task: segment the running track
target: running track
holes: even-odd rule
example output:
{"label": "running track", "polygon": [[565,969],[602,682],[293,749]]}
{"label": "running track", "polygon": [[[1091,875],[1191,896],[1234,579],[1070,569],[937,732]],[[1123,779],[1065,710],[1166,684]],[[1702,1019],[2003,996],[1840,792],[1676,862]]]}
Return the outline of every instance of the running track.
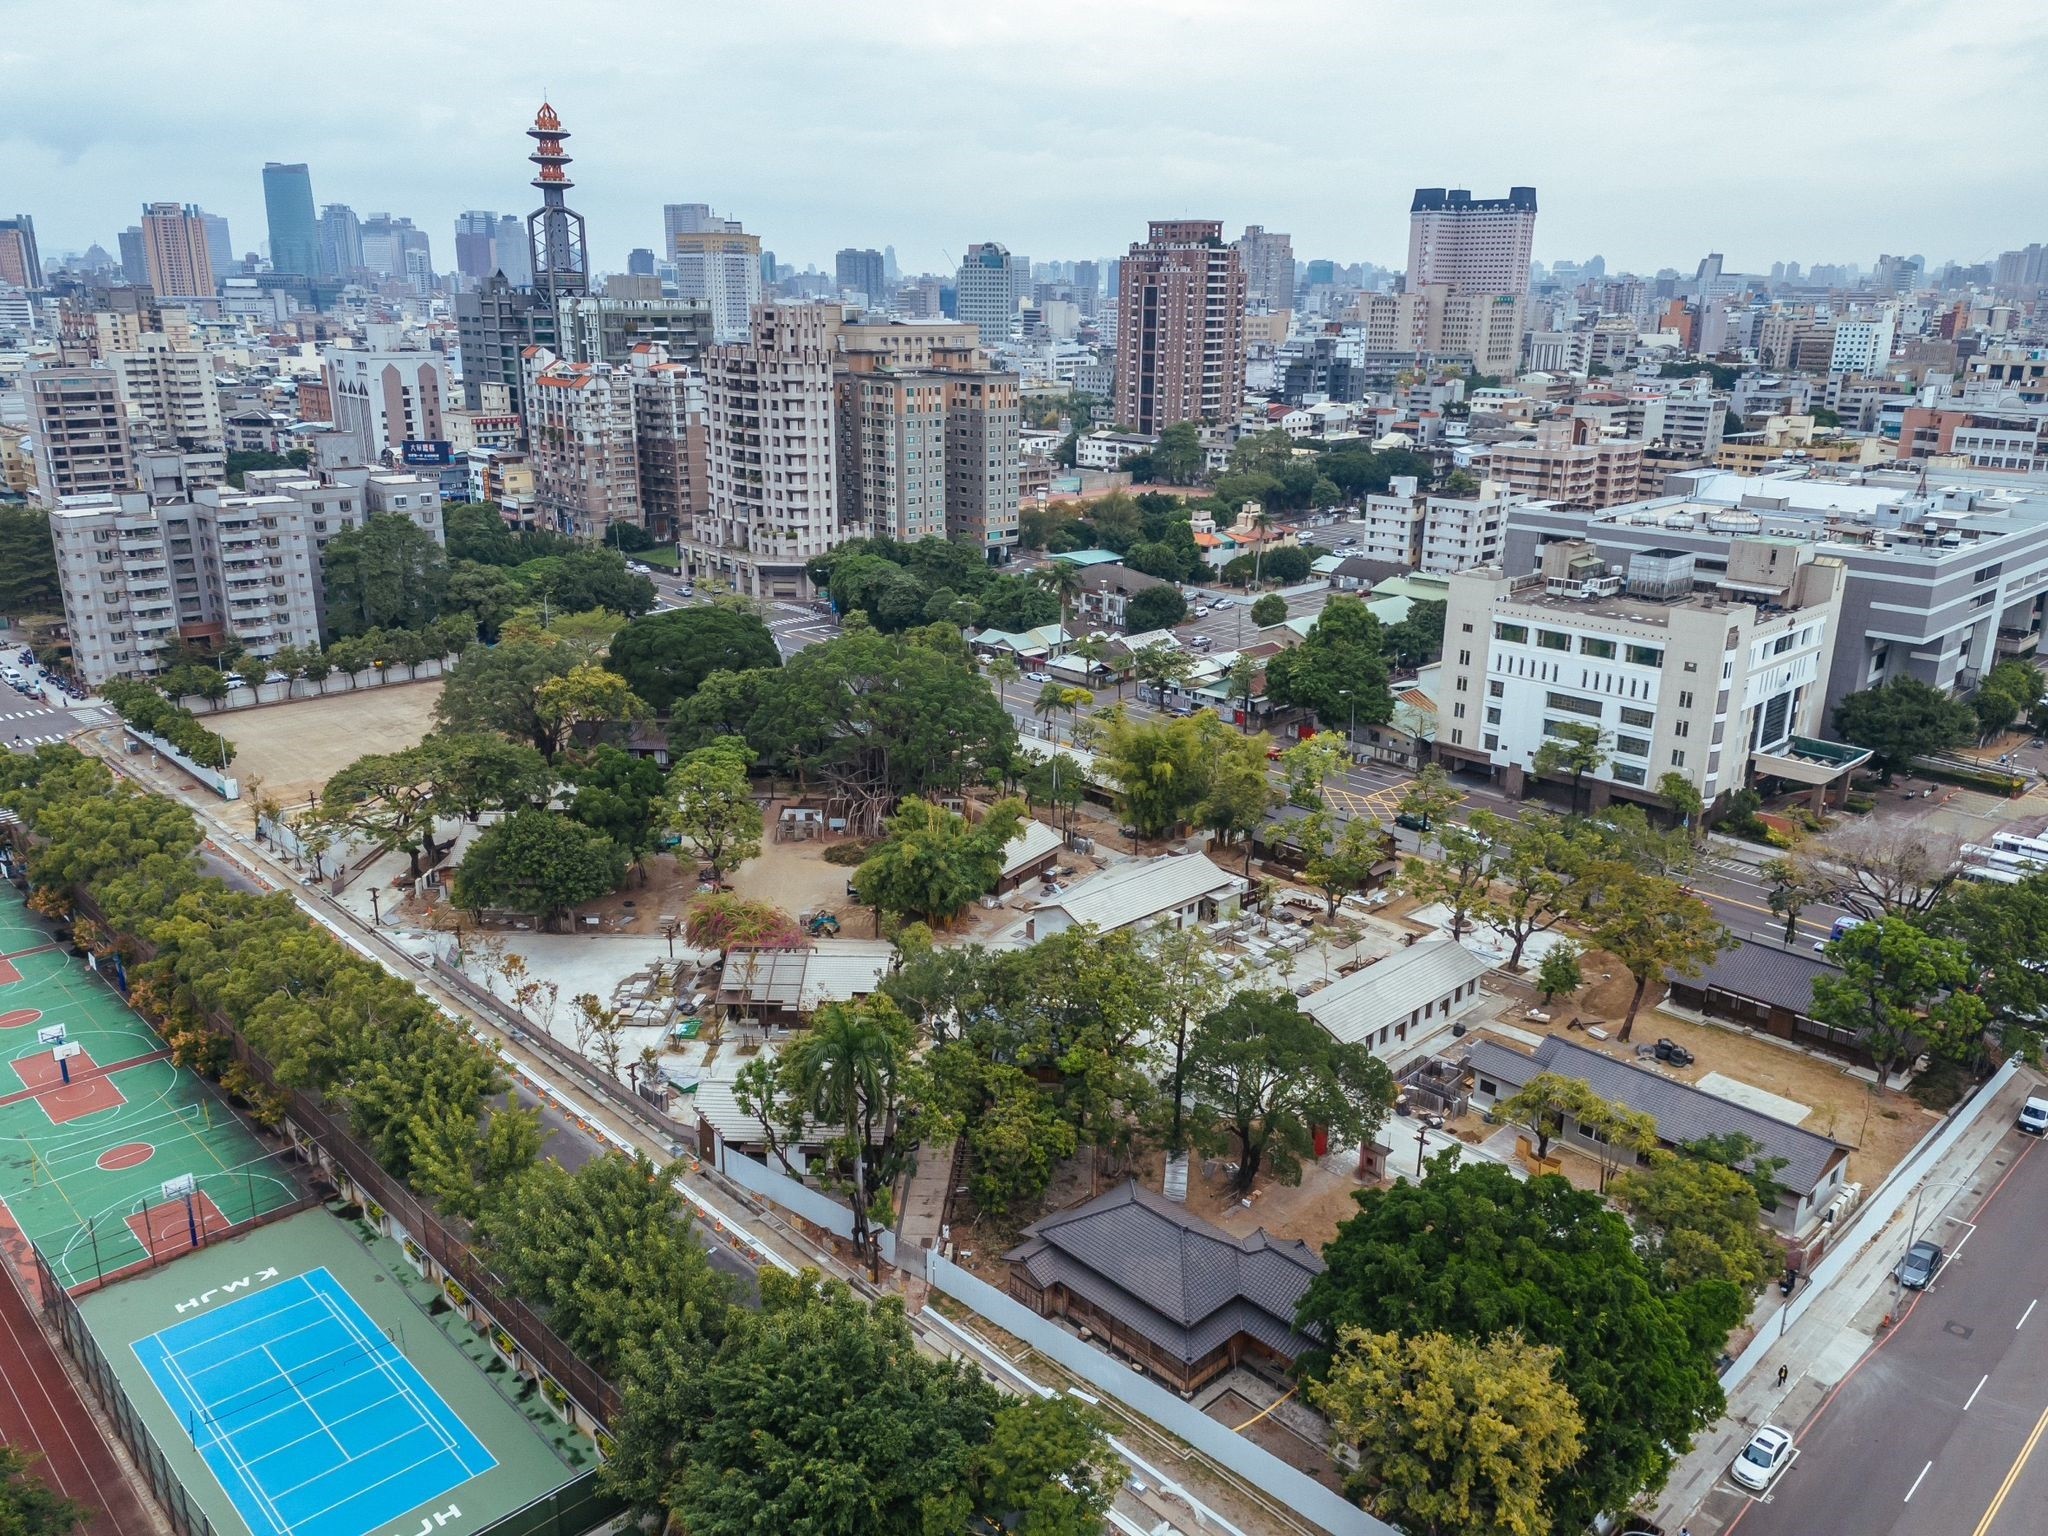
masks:
{"label": "running track", "polygon": [[11,1270],[0,1263],[0,1441],[42,1454],[33,1471],[47,1483],[95,1512],[85,1529],[93,1536],[150,1536],[155,1529],[117,1458],[82,1401],[37,1322]]}

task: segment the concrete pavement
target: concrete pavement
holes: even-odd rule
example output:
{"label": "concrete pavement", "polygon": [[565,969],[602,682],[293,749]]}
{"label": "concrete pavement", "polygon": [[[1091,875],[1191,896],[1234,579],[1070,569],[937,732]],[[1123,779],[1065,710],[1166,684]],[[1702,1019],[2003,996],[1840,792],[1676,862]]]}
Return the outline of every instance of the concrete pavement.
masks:
{"label": "concrete pavement", "polygon": [[[2012,1127],[2017,1106],[2039,1086],[2031,1074],[2020,1074],[1993,1100],[1891,1220],[1865,1236],[1854,1259],[1730,1394],[1729,1411],[1676,1467],[1663,1492],[1657,1518],[1670,1531],[1688,1524],[1694,1536],[1723,1536],[1726,1532],[1872,1535],[1957,1532],[1972,1536],[2018,1536],[2048,1523],[1972,1530],[1977,1519],[1922,1524],[1904,1497],[1915,1473],[1960,1431],[1974,1448],[1992,1396],[1963,1408],[1979,1377],[2007,1371],[2012,1381],[2030,1380],[2024,1356],[2004,1363],[1999,1332],[2011,1333],[2030,1296],[2048,1287],[2038,1250],[2040,1233],[2048,1228],[2048,1165]],[[1798,1435],[1801,1457],[1764,1500],[1750,1497],[1728,1480],[1725,1470],[1756,1429],[1770,1421]],[[1918,1232],[1963,1253],[1919,1300],[1900,1295],[1891,1275],[1909,1243],[1917,1213]],[[2001,1441],[1993,1437],[1981,1448],[1957,1451],[1954,1474],[1960,1486]],[[1923,1489],[1911,1501],[1925,1509],[1956,1496]],[[1887,1357],[1912,1364],[1903,1375],[1871,1363]],[[1979,1411],[1979,1421],[1958,1423],[1965,1411]]]}

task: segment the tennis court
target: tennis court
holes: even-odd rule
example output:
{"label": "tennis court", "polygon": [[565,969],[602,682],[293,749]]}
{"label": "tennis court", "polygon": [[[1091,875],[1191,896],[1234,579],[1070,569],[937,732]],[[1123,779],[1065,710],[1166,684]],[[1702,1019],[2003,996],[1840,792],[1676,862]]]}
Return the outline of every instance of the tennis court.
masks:
{"label": "tennis court", "polygon": [[176,1477],[221,1536],[470,1536],[564,1485],[576,1474],[340,1219],[317,1207],[256,1227],[154,1270],[93,1291],[78,1303],[83,1323]]}
{"label": "tennis court", "polygon": [[207,1083],[170,1062],[168,1047],[91,965],[57,944],[11,886],[0,884],[0,1242],[19,1252],[24,1236],[43,1250],[59,1282],[72,1289],[169,1256],[302,1198],[291,1177]]}
{"label": "tennis court", "polygon": [[132,1346],[163,1396],[181,1414],[198,1449],[256,1536],[356,1536],[434,1499],[496,1465],[496,1461],[324,1267],[226,1303],[141,1340]]}

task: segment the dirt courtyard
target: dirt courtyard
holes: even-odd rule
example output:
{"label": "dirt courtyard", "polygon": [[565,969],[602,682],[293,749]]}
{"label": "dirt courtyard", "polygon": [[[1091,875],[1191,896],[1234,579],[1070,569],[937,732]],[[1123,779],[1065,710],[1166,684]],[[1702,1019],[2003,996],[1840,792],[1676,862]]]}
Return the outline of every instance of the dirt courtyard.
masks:
{"label": "dirt courtyard", "polygon": [[[202,722],[235,745],[234,773],[246,786],[253,777],[288,810],[305,805],[336,771],[365,754],[393,751],[416,744],[429,730],[442,682],[432,679],[209,715]],[[224,809],[252,824],[251,797]]]}

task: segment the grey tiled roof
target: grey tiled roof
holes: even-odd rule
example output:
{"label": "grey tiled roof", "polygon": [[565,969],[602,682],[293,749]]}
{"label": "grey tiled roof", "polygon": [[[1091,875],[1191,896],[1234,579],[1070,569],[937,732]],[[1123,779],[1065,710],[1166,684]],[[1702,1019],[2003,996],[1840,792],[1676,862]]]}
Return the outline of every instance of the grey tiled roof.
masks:
{"label": "grey tiled roof", "polygon": [[1715,1095],[1571,1043],[1557,1036],[1549,1036],[1529,1055],[1485,1041],[1476,1041],[1465,1050],[1463,1061],[1489,1078],[1517,1089],[1544,1071],[1581,1081],[1601,1098],[1652,1116],[1661,1140],[1676,1145],[1734,1133],[1745,1135],[1760,1145],[1764,1156],[1786,1159],[1777,1181],[1800,1193],[1811,1192],[1846,1148],[1831,1139]]}
{"label": "grey tiled roof", "polygon": [[1317,1020],[1338,1040],[1349,1043],[1368,1042],[1380,1028],[1406,1022],[1411,1014],[1489,972],[1494,961],[1471,952],[1452,939],[1424,940],[1368,965],[1302,1001],[1301,1010]]}
{"label": "grey tiled roof", "polygon": [[1159,1194],[1129,1182],[1079,1208],[1049,1216],[1026,1229],[1027,1241],[1006,1256],[1023,1264],[1038,1285],[1060,1283],[1158,1346],[1165,1354],[1192,1364],[1239,1332],[1249,1334],[1285,1356],[1297,1355],[1308,1343],[1291,1325],[1297,1304],[1322,1263],[1304,1243],[1275,1240],[1262,1230],[1238,1239],[1197,1218]]}
{"label": "grey tiled roof", "polygon": [[1839,974],[1839,968],[1816,954],[1780,948],[1767,944],[1740,942],[1718,954],[1697,977],[1687,978],[1672,972],[1666,976],[1673,985],[1702,990],[1715,989],[1802,1014],[1810,1013],[1814,979],[1823,974]]}

